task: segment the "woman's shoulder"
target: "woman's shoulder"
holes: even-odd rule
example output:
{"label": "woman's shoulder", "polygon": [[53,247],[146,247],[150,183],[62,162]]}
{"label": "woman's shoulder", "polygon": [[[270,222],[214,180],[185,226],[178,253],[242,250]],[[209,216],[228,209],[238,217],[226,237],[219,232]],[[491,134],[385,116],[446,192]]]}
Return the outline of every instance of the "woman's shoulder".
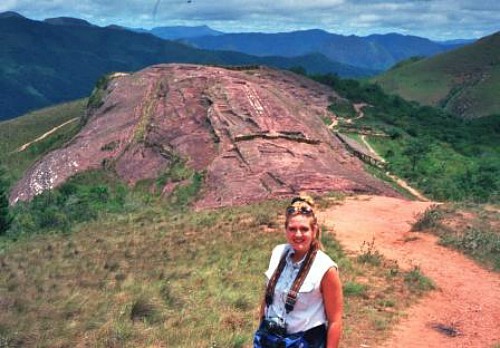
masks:
{"label": "woman's shoulder", "polygon": [[281,255],[286,251],[284,250],[288,250],[289,246],[288,244],[279,244],[274,247],[272,251],[272,255],[278,254]]}
{"label": "woman's shoulder", "polygon": [[328,269],[332,267],[339,269],[335,261],[333,261],[331,257],[323,251],[322,250],[318,250],[316,257],[316,262],[320,265],[327,270]]}
{"label": "woman's shoulder", "polygon": [[273,248],[271,256],[271,263],[274,263],[279,262],[284,254],[288,249],[289,251],[289,245],[287,244],[279,244]]}

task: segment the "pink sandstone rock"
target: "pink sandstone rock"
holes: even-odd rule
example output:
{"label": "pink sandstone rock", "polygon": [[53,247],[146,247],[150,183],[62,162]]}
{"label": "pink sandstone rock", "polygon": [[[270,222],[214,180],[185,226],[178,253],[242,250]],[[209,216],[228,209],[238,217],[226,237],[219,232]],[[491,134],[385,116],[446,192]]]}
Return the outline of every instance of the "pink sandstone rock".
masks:
{"label": "pink sandstone rock", "polygon": [[153,66],[131,75],[120,75],[109,80],[102,106],[89,110],[86,124],[75,138],[63,148],[51,152],[33,166],[11,192],[11,204],[21,200],[29,200],[44,190],[58,186],[75,173],[98,168],[113,168],[121,179],[132,185],[141,180],[158,178],[177,159],[182,158],[191,169],[205,172],[201,198],[195,203],[198,208],[250,203],[270,198],[285,197],[300,191],[320,193],[335,191],[350,193],[354,192],[398,196],[396,192],[384,183],[365,173],[361,162],[350,154],[338,139],[331,134],[321,118],[331,118],[327,110],[329,98],[336,97],[335,92],[327,87],[290,72],[261,68],[239,70],[205,66],[170,64]]}

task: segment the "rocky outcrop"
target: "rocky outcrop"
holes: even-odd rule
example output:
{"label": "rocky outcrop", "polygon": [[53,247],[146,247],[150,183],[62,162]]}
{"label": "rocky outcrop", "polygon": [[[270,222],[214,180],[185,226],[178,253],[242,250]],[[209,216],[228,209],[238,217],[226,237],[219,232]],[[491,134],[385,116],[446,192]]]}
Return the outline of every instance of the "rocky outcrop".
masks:
{"label": "rocky outcrop", "polygon": [[364,172],[361,162],[350,154],[339,140],[332,135],[322,120],[329,116],[327,109],[329,98],[335,97],[335,93],[327,87],[292,73],[259,67],[248,69],[230,69],[215,67],[171,64],[153,66],[131,75],[114,75],[105,85],[105,90],[99,92],[99,100],[94,99],[84,127],[67,146],[52,152],[32,167],[11,193],[11,203],[30,199],[44,190],[58,186],[77,172],[111,166],[120,178],[132,185],[143,179],[156,178],[180,157],[191,169],[205,172],[201,197],[196,204],[200,207],[212,207],[252,202],[275,197],[287,196],[302,190],[321,193],[331,191],[371,193],[389,195],[397,195],[390,187]]}

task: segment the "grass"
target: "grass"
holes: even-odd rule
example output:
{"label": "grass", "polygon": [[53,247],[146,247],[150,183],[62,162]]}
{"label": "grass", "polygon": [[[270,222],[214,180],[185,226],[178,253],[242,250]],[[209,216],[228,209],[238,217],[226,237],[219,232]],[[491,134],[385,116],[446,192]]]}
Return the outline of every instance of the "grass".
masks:
{"label": "grass", "polygon": [[7,167],[9,176],[8,181],[13,182],[19,180],[26,169],[34,162],[52,149],[58,148],[76,134],[80,126],[80,121],[73,122],[63,127],[44,139],[31,145],[25,150],[21,152],[15,152],[19,147],[39,137],[54,128],[76,117],[79,118],[84,115],[87,99],[81,99],[75,101],[39,110],[11,120],[0,122],[0,163]]}
{"label": "grass", "polygon": [[[274,201],[255,205],[197,212],[172,210],[165,202],[152,201],[147,205],[132,211],[104,214],[98,220],[76,225],[70,233],[50,233],[23,237],[14,242],[3,238],[0,254],[0,341],[11,347],[59,347],[83,345],[98,347],[249,347],[258,321],[258,308],[264,288],[264,272],[273,246],[284,241],[282,230],[283,217],[275,212],[281,212],[287,203]],[[370,337],[370,343],[381,342],[388,330],[400,317],[403,310],[420,296],[406,280],[407,275],[393,263],[380,257],[380,264],[367,263],[346,255],[328,231],[324,232],[325,249],[339,265],[345,293],[345,302],[343,346],[356,348]]]}
{"label": "grass", "polygon": [[406,273],[404,277],[404,281],[416,291],[420,291],[424,292],[430,290],[434,290],[435,286],[434,282],[429,278],[422,274],[418,267],[414,267],[410,272]]}
{"label": "grass", "polygon": [[403,64],[398,68],[392,69],[373,79],[389,92],[398,94],[406,99],[417,101],[423,104],[441,107],[457,115],[465,117],[479,117],[498,113],[500,105],[498,98],[493,96],[499,87],[500,67],[498,58],[500,50],[498,45],[500,38],[498,33],[470,45],[426,59],[415,61],[413,63]]}
{"label": "grass", "polygon": [[449,203],[441,205],[434,205],[429,208],[422,214],[418,216],[416,221],[412,227],[412,231],[428,231],[435,234],[440,237],[441,244],[452,248],[461,251],[481,264],[500,273],[500,208],[496,205],[477,204],[467,203]]}
{"label": "grass", "polygon": [[378,252],[375,247],[375,240],[374,238],[371,242],[367,242],[365,241],[361,247],[361,252],[357,257],[358,262],[363,263],[367,263],[375,266],[379,266],[382,263],[383,259],[383,255]]}

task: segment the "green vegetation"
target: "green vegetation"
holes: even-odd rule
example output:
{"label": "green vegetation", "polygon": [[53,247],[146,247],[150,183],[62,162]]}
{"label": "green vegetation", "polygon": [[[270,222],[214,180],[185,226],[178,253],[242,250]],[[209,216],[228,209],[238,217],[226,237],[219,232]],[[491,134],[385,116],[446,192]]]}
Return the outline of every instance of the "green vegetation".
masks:
{"label": "green vegetation", "polygon": [[406,61],[396,66],[385,73],[373,79],[387,92],[397,94],[409,100],[417,101],[423,104],[442,108],[455,115],[466,118],[481,117],[491,115],[500,115],[500,99],[497,94],[500,89],[500,32],[482,39],[471,45],[426,59]]}
{"label": "green vegetation", "polygon": [[167,185],[172,185],[174,188],[168,197],[168,201],[174,206],[182,210],[197,198],[198,194],[202,187],[204,174],[203,172],[197,172],[186,165],[184,160],[174,154],[172,157],[172,162],[165,172],[156,179],[156,189],[159,190],[163,189]]}
{"label": "green vegetation", "polygon": [[[74,136],[79,130],[81,126],[79,120],[84,116],[87,100],[85,99],[75,101],[42,109],[11,120],[0,122],[0,160],[8,170],[7,175],[7,179],[10,184],[20,179],[27,168],[34,162],[50,151],[60,147]],[[17,151],[20,147],[40,137],[44,134],[72,119],[76,120],[67,124],[45,138],[35,142],[22,151]]]}
{"label": "green vegetation", "polygon": [[0,164],[0,236],[6,233],[10,226],[12,220],[10,211],[9,207],[8,192],[8,184],[5,179],[5,172],[2,166]]}
{"label": "green vegetation", "polygon": [[104,98],[107,92],[106,90],[112,78],[112,73],[100,77],[97,82],[88,99],[87,108],[93,110],[97,109],[102,106],[104,102]]}
{"label": "green vegetation", "polygon": [[375,247],[375,241],[373,238],[372,242],[367,242],[365,241],[361,247],[361,252],[357,257],[358,262],[363,263],[367,263],[375,266],[379,266],[382,262],[383,260],[383,255],[378,252]]}
{"label": "green vegetation", "polygon": [[440,225],[440,221],[443,217],[443,212],[439,209],[437,205],[433,205],[427,209],[423,214],[419,215],[416,221],[412,225],[411,231],[417,231],[432,230],[438,228]]}
{"label": "green vegetation", "polygon": [[346,100],[339,99],[332,101],[332,104],[330,104],[329,109],[338,116],[340,117],[347,118],[352,118],[356,116],[356,112],[354,108],[350,102]]}
{"label": "green vegetation", "polygon": [[343,286],[343,292],[344,296],[349,297],[360,296],[364,296],[366,292],[367,288],[367,286],[363,284],[361,284],[354,282],[346,282]]}
{"label": "green vegetation", "polygon": [[119,182],[109,173],[102,171],[90,171],[82,174],[77,174],[55,190],[48,190],[37,196],[30,202],[20,202],[11,210],[14,217],[11,227],[5,235],[16,239],[23,235],[29,234],[44,233],[51,231],[69,232],[75,223],[94,220],[100,215],[115,212],[126,212],[128,204],[133,207],[134,198],[124,183]]}
{"label": "green vegetation", "polygon": [[404,281],[415,291],[421,291],[423,292],[435,289],[434,282],[429,278],[423,275],[418,267],[414,267],[410,272],[406,273],[404,277]]}
{"label": "green vegetation", "polygon": [[500,228],[500,212],[497,208],[486,205],[460,204],[452,204],[436,205],[432,206],[419,216],[417,220],[412,227],[412,231],[428,231],[440,236],[440,243],[463,252],[484,265],[497,271],[500,271]]}
{"label": "green vegetation", "polygon": [[[205,347],[240,347],[249,345],[258,320],[258,309],[263,293],[263,273],[273,246],[284,241],[281,213],[287,202],[271,201],[249,206],[195,212],[188,209],[179,210],[164,200],[150,200],[133,206],[129,192],[114,212],[109,209],[109,202],[117,199],[105,177],[100,176],[101,186],[109,189],[84,191],[88,198],[86,209],[96,204],[101,212],[94,221],[83,223],[70,221],[69,233],[48,233],[18,236],[17,241],[4,237],[0,241],[0,294],[4,310],[0,311],[0,341],[8,346],[20,341],[22,346],[74,346],[78,345],[147,347],[159,345]],[[379,265],[362,262],[344,253],[329,231],[325,230],[323,241],[327,252],[338,262],[346,295],[343,343],[347,346],[360,346],[368,336],[374,345],[385,337],[389,329],[400,317],[399,313],[421,296],[407,281],[410,274],[397,269],[396,264],[382,258]],[[96,179],[79,177],[62,191],[73,192],[66,201],[82,199],[84,184]],[[46,226],[46,232],[56,231],[59,226]],[[53,193],[54,200],[60,199],[64,192]]]}
{"label": "green vegetation", "polygon": [[467,120],[456,118],[438,109],[406,101],[400,97],[385,94],[378,85],[351,80],[344,80],[332,75],[314,76],[315,79],[332,87],[343,97],[354,103],[365,103],[370,105],[364,108],[364,117],[356,120],[350,126],[353,132],[356,128],[389,135],[385,137],[375,136],[368,136],[369,143],[388,161],[387,169],[406,180],[426,195],[437,201],[449,200],[458,201],[499,202],[500,178],[500,115]]}
{"label": "green vegetation", "polygon": [[[19,177],[31,163],[50,150],[60,146],[79,130],[81,122],[74,122],[18,153],[14,150],[68,120],[82,115],[85,101],[79,101],[56,108],[50,108],[19,119],[0,123],[0,160],[7,164],[8,176],[0,176],[0,201],[0,229],[3,218],[10,223],[0,233],[0,346],[39,346],[43,347],[88,345],[99,347],[199,346],[242,347],[250,344],[257,322],[257,311],[263,292],[263,271],[266,267],[272,246],[283,241],[281,212],[286,203],[278,201],[211,211],[193,211],[190,206],[202,187],[203,173],[190,170],[182,160],[174,157],[169,168],[156,182],[146,181],[131,188],[118,181],[111,171],[96,171],[79,174],[60,187],[37,196],[31,203],[20,203],[10,212],[2,203],[2,190]],[[498,202],[499,170],[498,119],[458,120],[438,110],[409,103],[398,97],[385,95],[378,86],[327,76],[317,78],[331,85],[345,97],[355,102],[368,102],[364,118],[356,120],[355,125],[383,132],[389,136],[369,139],[389,161],[390,170],[402,175],[436,198]],[[403,310],[435,285],[416,268],[406,273],[378,252],[373,241],[362,246],[360,256],[347,256],[332,236],[332,231],[323,230],[325,250],[338,262],[345,295],[345,304],[343,345],[361,346],[369,336],[374,347],[384,338]],[[498,229],[498,210],[489,206],[473,211],[473,223],[445,224],[451,216],[466,216],[473,208],[464,204],[434,206],[417,221],[415,229],[430,229],[441,236],[442,243],[461,250],[494,269],[500,269],[500,245]],[[150,191],[152,187],[162,188],[166,185],[174,187],[166,198]],[[320,207],[338,203],[338,199],[331,197],[319,201]],[[112,150],[117,144],[104,144],[104,150]]]}
{"label": "green vegetation", "polygon": [[398,69],[408,65],[410,65],[421,60],[425,59],[425,57],[421,56],[414,56],[416,57],[411,57],[402,61],[399,62],[390,68],[389,71]]}

